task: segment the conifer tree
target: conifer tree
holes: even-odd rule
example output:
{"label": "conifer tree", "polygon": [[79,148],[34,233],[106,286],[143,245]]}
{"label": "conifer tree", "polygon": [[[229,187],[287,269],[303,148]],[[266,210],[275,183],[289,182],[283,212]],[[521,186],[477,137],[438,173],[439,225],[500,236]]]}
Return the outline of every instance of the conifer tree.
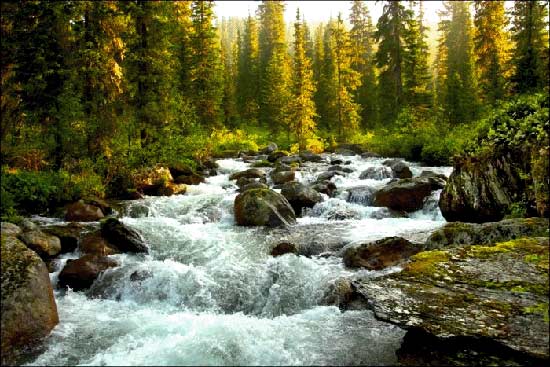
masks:
{"label": "conifer tree", "polygon": [[549,60],[548,41],[548,2],[530,1],[515,1],[513,11],[513,25],[512,29],[515,45],[513,57],[514,73],[512,79],[514,90],[518,93],[523,93],[533,91],[549,85],[548,75]]}
{"label": "conifer tree", "polygon": [[498,1],[475,1],[475,13],[474,24],[476,29],[474,41],[476,60],[476,65],[479,75],[479,85],[482,92],[482,96],[488,103],[493,104],[505,96],[506,80],[509,76],[508,69],[508,64],[510,47],[509,42],[509,36],[506,30],[507,26],[507,21],[505,15],[504,2]]}
{"label": "conifer tree", "polygon": [[292,129],[298,141],[300,150],[306,149],[307,138],[313,135],[315,128],[315,123],[314,118],[316,114],[315,105],[313,99],[315,91],[311,61],[306,53],[307,44],[305,31],[306,27],[306,23],[300,20],[300,14],[298,8],[295,22],[294,43],[293,97],[291,115]]}
{"label": "conifer tree", "polygon": [[385,124],[391,124],[396,118],[405,103],[405,99],[403,83],[403,61],[405,50],[404,40],[403,39],[406,32],[406,25],[410,20],[411,16],[411,12],[404,7],[400,1],[387,1],[383,8],[383,12],[377,22],[376,40],[380,43],[376,55],[376,62],[380,71],[378,80],[380,111],[380,119]]}
{"label": "conifer tree", "polygon": [[259,96],[259,116],[261,124],[269,128],[273,136],[283,130],[289,131],[289,109],[291,97],[291,73],[287,51],[284,20],[284,1],[264,1],[258,7],[261,25],[259,38],[260,54],[260,78],[261,84]]}
{"label": "conifer tree", "polygon": [[194,104],[200,124],[205,127],[216,127],[221,126],[222,114],[223,83],[220,44],[213,22],[214,15],[213,10],[213,1],[193,1],[192,6],[192,24],[193,34],[191,42],[192,53],[191,84]]}
{"label": "conifer tree", "polygon": [[446,18],[440,27],[443,31],[441,40],[445,49],[446,63],[443,73],[445,75],[443,108],[451,125],[471,121],[477,117],[479,107],[475,74],[473,48],[473,31],[468,2],[454,2],[450,1],[443,4],[445,8],[441,15]]}
{"label": "conifer tree", "polygon": [[244,31],[240,39],[238,72],[237,83],[237,101],[239,113],[243,120],[248,124],[257,124],[259,104],[258,106],[259,82],[258,66],[259,59],[258,32],[256,20],[250,14],[245,22]]}
{"label": "conifer tree", "polygon": [[419,15],[415,19],[412,8],[415,2],[410,2],[411,6],[409,11],[406,30],[403,37],[405,48],[403,55],[403,77],[405,101],[408,106],[412,107],[414,111],[425,115],[431,107],[433,99],[431,84],[431,76],[428,64],[428,46],[426,40],[426,35],[427,29],[424,25],[424,20],[423,5],[421,0],[419,8]]}

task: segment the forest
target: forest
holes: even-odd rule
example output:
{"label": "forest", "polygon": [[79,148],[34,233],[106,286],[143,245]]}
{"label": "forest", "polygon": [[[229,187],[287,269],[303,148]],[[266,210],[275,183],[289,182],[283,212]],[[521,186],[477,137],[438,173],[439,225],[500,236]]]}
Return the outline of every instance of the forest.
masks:
{"label": "forest", "polygon": [[[448,166],[454,155],[476,148],[480,141],[498,133],[498,118],[512,103],[528,103],[548,108],[544,97],[548,92],[548,2],[518,1],[506,10],[504,2],[486,1],[464,2],[446,1],[440,15],[435,63],[430,63],[422,1],[383,1],[383,13],[375,24],[364,1],[351,1],[349,20],[339,16],[319,24],[308,25],[299,10],[292,25],[284,22],[285,1],[263,1],[249,17],[214,19],[214,1],[59,1],[8,1],[1,4],[2,95],[1,110],[2,218],[6,218],[30,207],[21,204],[21,196],[34,196],[45,203],[33,207],[38,211],[52,202],[70,201],[87,194],[111,197],[128,188],[127,178],[141,168],[157,164],[197,164],[202,158],[256,150],[271,141],[288,152],[309,150],[317,154],[345,143],[359,144],[379,154]],[[520,133],[537,135],[543,142],[545,137],[532,130],[543,130],[544,116]]]}

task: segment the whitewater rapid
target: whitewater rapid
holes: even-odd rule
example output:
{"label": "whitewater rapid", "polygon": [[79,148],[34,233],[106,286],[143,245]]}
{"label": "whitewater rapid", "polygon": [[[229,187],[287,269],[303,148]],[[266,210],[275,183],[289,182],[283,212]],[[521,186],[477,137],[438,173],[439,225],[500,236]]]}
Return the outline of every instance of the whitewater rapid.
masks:
{"label": "whitewater rapid", "polygon": [[[251,166],[239,159],[218,160],[219,174],[196,186],[190,186],[185,196],[153,197],[123,203],[119,212],[122,221],[142,234],[150,249],[149,254],[112,254],[120,266],[107,270],[85,293],[55,288],[58,274],[67,259],[80,257],[78,249],[57,262],[57,271],[49,275],[54,286],[60,321],[46,341],[38,356],[29,361],[28,365],[393,365],[397,363],[396,352],[405,333],[402,329],[376,320],[370,311],[342,311],[328,301],[337,279],[359,276],[377,276],[400,269],[392,268],[381,272],[346,269],[337,254],[307,257],[291,254],[275,257],[270,256],[272,240],[267,229],[235,227],[232,210],[237,188],[228,176]],[[424,241],[431,232],[445,223],[437,206],[438,191],[428,198],[423,209],[408,216],[395,218],[384,208],[377,208],[347,201],[349,188],[364,185],[375,188],[383,187],[390,180],[359,180],[360,173],[368,167],[381,167],[383,159],[331,155],[326,157],[349,160],[353,173],[332,178],[338,188],[337,195],[318,204],[299,219],[297,226],[310,226],[321,235],[330,229],[329,222],[342,224],[344,241],[355,242],[398,235],[419,242]],[[308,163],[296,178],[303,183],[312,183],[329,165]],[[449,176],[450,167],[424,167],[408,162],[414,176],[426,169]],[[354,214],[352,218],[337,221],[329,219],[336,210]],[[60,224],[58,219],[34,218],[47,224]]]}

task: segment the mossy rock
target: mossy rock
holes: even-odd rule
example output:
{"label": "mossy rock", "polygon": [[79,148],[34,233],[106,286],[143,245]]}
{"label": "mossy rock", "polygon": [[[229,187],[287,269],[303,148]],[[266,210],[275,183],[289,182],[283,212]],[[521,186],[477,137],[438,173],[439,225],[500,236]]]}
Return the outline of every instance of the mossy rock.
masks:
{"label": "mossy rock", "polygon": [[2,310],[1,323],[2,365],[16,364],[23,350],[34,346],[42,338],[48,335],[51,330],[59,321],[55,300],[46,265],[35,252],[29,249],[20,241],[14,237],[2,235],[1,240],[1,290]]}
{"label": "mossy rock", "polygon": [[293,224],[296,222],[294,210],[284,196],[272,190],[263,188],[248,190],[240,194],[235,198],[234,209],[235,220],[238,226],[263,226],[274,227],[284,225]]}
{"label": "mossy rock", "polygon": [[257,168],[264,167],[273,167],[274,164],[273,163],[266,160],[260,160],[262,161],[257,161],[253,163],[252,163],[251,167]]}
{"label": "mossy rock", "polygon": [[355,284],[358,293],[367,300],[377,316],[405,328],[417,328],[439,338],[457,337],[490,340],[515,352],[537,359],[548,360],[549,329],[548,306],[549,283],[548,270],[549,237],[527,237],[490,245],[475,245],[416,253],[402,272]]}

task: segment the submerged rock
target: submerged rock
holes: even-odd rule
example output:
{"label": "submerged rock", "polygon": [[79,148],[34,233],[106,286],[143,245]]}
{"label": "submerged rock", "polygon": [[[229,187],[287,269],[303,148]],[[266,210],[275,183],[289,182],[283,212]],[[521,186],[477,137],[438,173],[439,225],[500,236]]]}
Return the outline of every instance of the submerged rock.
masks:
{"label": "submerged rock", "polygon": [[1,320],[1,358],[2,365],[9,365],[16,364],[19,356],[24,349],[31,347],[50,332],[59,321],[57,309],[47,268],[45,264],[35,252],[27,248],[23,243],[13,236],[8,236],[2,233],[1,240],[1,303],[2,307]]}
{"label": "submerged rock", "polygon": [[126,226],[116,218],[109,218],[101,223],[101,235],[110,243],[116,246],[117,249],[124,253],[128,252],[141,253],[148,253],[148,248],[144,241],[143,237],[135,230]]}
{"label": "submerged rock", "polygon": [[518,218],[504,220],[497,222],[491,222],[480,224],[471,223],[453,222],[447,224],[433,233],[427,240],[426,245],[427,249],[436,249],[460,245],[486,244],[510,240],[523,237],[527,237],[548,236],[549,221],[545,218]]}
{"label": "submerged rock", "polygon": [[240,194],[235,198],[234,207],[234,214],[237,225],[244,226],[263,226],[274,227],[282,225],[294,224],[296,222],[294,211],[285,197],[278,193],[272,190],[259,188],[261,189],[250,189]]}
{"label": "submerged rock", "polygon": [[75,291],[79,291],[84,289],[88,289],[103,271],[118,265],[116,261],[106,256],[88,254],[76,260],[68,260],[65,266],[59,275],[58,286],[62,288],[69,287]]}
{"label": "submerged rock", "polygon": [[312,188],[301,183],[297,182],[286,182],[282,188],[281,193],[288,201],[294,210],[297,215],[301,215],[302,208],[308,207],[308,208],[312,207],[317,203],[322,201],[322,196],[316,191]]}
{"label": "submerged rock", "polygon": [[549,360],[548,297],[549,290],[548,265],[549,238],[534,238],[524,238],[489,246],[476,245],[450,249],[446,251],[429,251],[416,254],[402,272],[354,283],[357,294],[363,297],[379,319],[391,322],[406,329],[415,328],[441,339],[460,338],[472,340],[491,340],[514,351],[536,358]]}
{"label": "submerged rock", "polygon": [[346,200],[347,202],[359,204],[366,206],[370,206],[372,203],[375,190],[368,186],[356,186],[358,187],[347,188],[348,194]]}
{"label": "submerged rock", "polygon": [[280,256],[289,253],[295,253],[299,252],[295,244],[287,242],[282,242],[278,244],[271,250],[271,255],[277,257],[275,256]]}
{"label": "submerged rock", "polygon": [[344,264],[348,267],[362,267],[371,270],[380,270],[387,267],[396,265],[406,260],[411,256],[422,250],[422,246],[414,244],[401,237],[389,237],[380,240],[359,244],[345,249],[343,257]]}

